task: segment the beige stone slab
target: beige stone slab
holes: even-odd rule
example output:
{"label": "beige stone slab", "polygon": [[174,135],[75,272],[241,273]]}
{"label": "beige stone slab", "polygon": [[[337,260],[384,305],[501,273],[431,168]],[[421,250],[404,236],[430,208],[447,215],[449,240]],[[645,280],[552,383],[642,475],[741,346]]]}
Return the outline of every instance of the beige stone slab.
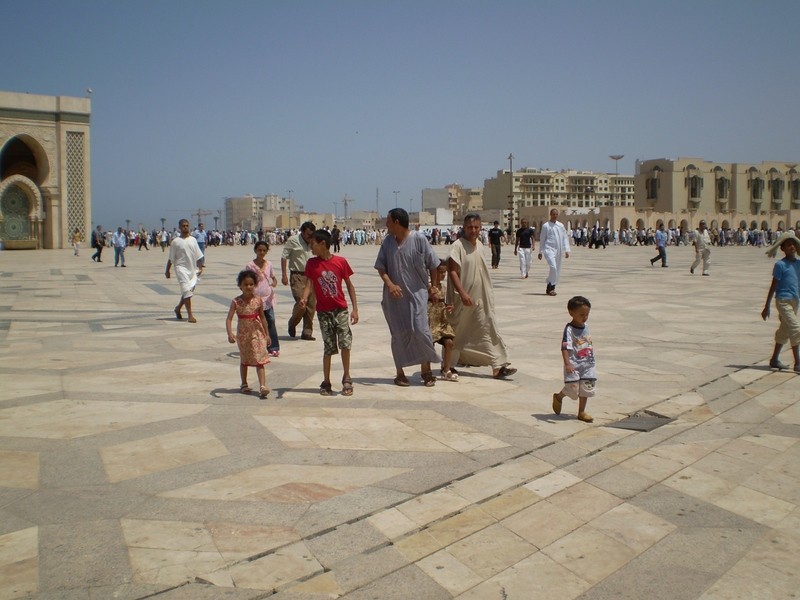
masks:
{"label": "beige stone slab", "polygon": [[280,589],[300,578],[307,578],[323,572],[323,568],[303,542],[298,542],[252,562],[237,564],[227,570],[236,588],[264,590]]}
{"label": "beige stone slab", "polygon": [[206,526],[212,537],[215,546],[225,560],[238,560],[253,556],[298,541],[301,537],[293,528],[284,526],[265,526],[246,523],[216,522],[209,522]]}
{"label": "beige stone slab", "polygon": [[[288,448],[313,448],[318,446],[298,429],[291,427],[278,427],[273,425],[267,427],[272,434]],[[255,417],[258,421],[261,417]]]}
{"label": "beige stone slab", "polygon": [[[0,403],[12,400],[45,394],[60,392],[62,388],[61,379],[58,375],[50,374],[46,373],[37,373],[36,377],[24,377],[4,375],[0,375]],[[5,357],[2,362],[5,364]],[[28,353],[22,352],[23,355]]]}
{"label": "beige stone slab", "polygon": [[127,519],[121,519],[120,523],[125,541],[129,548],[201,552],[218,552],[210,531],[201,523],[194,522]]}
{"label": "beige stone slab", "polygon": [[573,600],[589,589],[590,584],[542,553],[537,552],[466,592],[456,597],[457,600],[482,600],[508,598],[508,600]]}
{"label": "beige stone slab", "polygon": [[714,583],[697,600],[741,600],[791,598],[796,597],[798,585],[796,573],[788,574],[775,569],[761,561],[747,560],[743,559]]}
{"label": "beige stone slab", "polygon": [[130,547],[128,552],[134,581],[141,583],[168,585],[176,585],[193,580],[196,575],[221,568],[226,564],[225,560],[217,551],[197,551]]}
{"label": "beige stone slab", "polygon": [[419,528],[419,525],[395,508],[390,508],[368,517],[367,521],[390,540],[394,540]]}
{"label": "beige stone slab", "polygon": [[456,595],[465,591],[482,582],[483,578],[477,574],[444,549],[420,560],[415,564],[437,583],[451,594]]}
{"label": "beige stone slab", "polygon": [[103,448],[100,452],[109,482],[118,482],[191,464],[227,455],[229,451],[206,426],[192,429],[173,432],[155,437]]}
{"label": "beige stone slab", "polygon": [[396,507],[400,512],[419,525],[423,526],[459,511],[471,503],[457,494],[446,489],[441,489],[409,500]]}
{"label": "beige stone slab", "polygon": [[583,525],[584,521],[569,513],[550,501],[544,500],[518,512],[501,521],[502,525],[540,549],[549,545]]}
{"label": "beige stone slab", "polygon": [[636,551],[624,544],[587,525],[585,525],[541,550],[545,554],[561,565],[593,585],[598,583],[625,565],[637,555]]}
{"label": "beige stone slab", "polygon": [[580,521],[586,522],[600,515],[622,503],[619,498],[586,482],[581,482],[549,497],[548,502],[573,515]]}
{"label": "beige stone slab", "polygon": [[794,403],[776,415],[776,418],[780,421],[787,424],[792,424],[796,425],[800,424],[800,404]]}
{"label": "beige stone slab", "polygon": [[594,519],[589,523],[593,528],[622,543],[640,554],[664,537],[674,531],[678,527],[644,510],[625,502]]}
{"label": "beige stone slab", "polygon": [[736,486],[731,492],[715,501],[715,505],[773,528],[798,507],[791,503],[743,486]]}
{"label": "beige stone slab", "polygon": [[494,467],[494,471],[499,474],[518,483],[528,482],[537,477],[547,472],[551,471],[554,467],[548,462],[532,456],[526,456],[521,458],[510,461]]}
{"label": "beige stone slab", "polygon": [[130,427],[198,414],[208,407],[204,404],[156,403],[109,401],[86,401],[65,399],[4,409],[0,409],[0,436],[57,439],[70,439],[124,429]]}
{"label": "beige stone slab", "polygon": [[501,494],[485,502],[480,505],[481,509],[496,519],[500,520],[516,513],[541,500],[541,497],[529,490],[523,487],[519,487]]}
{"label": "beige stone slab", "polygon": [[422,531],[397,541],[394,544],[394,548],[404,556],[409,562],[416,562],[424,557],[434,553],[443,548],[443,544],[434,538],[426,531]]}
{"label": "beige stone slab", "polygon": [[535,480],[523,486],[543,498],[546,498],[580,482],[581,479],[564,470],[558,470]]}
{"label": "beige stone slab", "polygon": [[24,489],[29,489],[33,490],[39,488],[39,482],[40,456],[38,452],[11,451],[4,451],[0,450],[0,487]]}
{"label": "beige stone slab", "polygon": [[328,572],[312,577],[307,580],[291,586],[287,593],[292,594],[296,594],[303,598],[336,599],[343,595],[345,591],[338,582],[334,573]]}
{"label": "beige stone slab", "polygon": [[495,449],[508,447],[510,445],[484,433],[476,432],[446,431],[427,431],[426,434],[431,437],[457,452],[466,452]]}
{"label": "beige stone slab", "polygon": [[447,547],[448,552],[468,568],[483,578],[488,578],[496,574],[536,552],[537,548],[501,525],[496,524],[475,533]]}
{"label": "beige stone slab", "polygon": [[271,464],[159,494],[164,497],[173,498],[238,501],[263,501],[297,503],[311,503],[325,500],[409,471],[401,468],[354,467],[327,465],[305,465]]}
{"label": "beige stone slab", "polygon": [[663,481],[663,484],[696,498],[710,502],[715,502],[731,492],[736,486],[736,484],[724,479],[701,471],[691,467],[687,467],[669,478]]}
{"label": "beige stone slab", "polygon": [[479,507],[471,507],[463,512],[451,517],[433,524],[427,530],[428,534],[444,546],[451,544],[472,534],[496,523],[496,519],[484,511]]}
{"label": "beige stone slab", "polygon": [[38,535],[38,526],[0,535],[0,597],[9,599],[22,598],[37,592],[39,584]]}
{"label": "beige stone slab", "polygon": [[453,483],[446,488],[473,503],[483,500],[515,486],[516,482],[499,474],[495,469],[488,469]]}
{"label": "beige stone slab", "polygon": [[769,448],[783,452],[788,450],[793,446],[800,443],[797,438],[791,437],[767,434],[759,434],[755,435],[749,435],[743,436],[739,439],[755,444],[765,446]]}
{"label": "beige stone slab", "polygon": [[624,468],[653,479],[660,480],[672,475],[684,468],[685,465],[678,461],[658,456],[652,449],[632,457],[623,463]]}

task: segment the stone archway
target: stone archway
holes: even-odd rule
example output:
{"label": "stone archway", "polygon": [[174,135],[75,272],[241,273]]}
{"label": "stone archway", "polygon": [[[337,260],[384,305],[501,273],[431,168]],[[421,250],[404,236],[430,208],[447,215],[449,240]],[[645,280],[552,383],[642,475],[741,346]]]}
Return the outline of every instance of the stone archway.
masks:
{"label": "stone archway", "polygon": [[9,249],[28,249],[38,247],[39,230],[37,226],[41,219],[42,196],[39,188],[29,179],[21,175],[13,175],[0,183],[0,238],[4,240],[5,247]]}

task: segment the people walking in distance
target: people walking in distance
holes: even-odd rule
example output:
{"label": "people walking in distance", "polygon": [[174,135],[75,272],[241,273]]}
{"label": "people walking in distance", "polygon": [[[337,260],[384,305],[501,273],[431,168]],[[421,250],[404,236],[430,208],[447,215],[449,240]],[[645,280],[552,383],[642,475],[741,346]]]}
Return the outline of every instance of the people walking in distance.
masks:
{"label": "people walking in distance", "polygon": [[562,256],[569,259],[570,249],[569,240],[564,226],[557,219],[560,212],[554,207],[549,214],[550,219],[543,224],[540,233],[540,242],[538,260],[546,259],[549,269],[547,280],[546,295],[556,296],[556,287],[559,281],[562,261]]}
{"label": "people walking in distance", "polygon": [[594,420],[586,411],[587,399],[595,395],[596,382],[595,361],[591,336],[587,322],[591,307],[589,300],[581,296],[575,296],[568,301],[567,307],[571,320],[565,327],[562,338],[561,350],[564,367],[564,386],[561,391],[553,394],[552,403],[552,408],[555,414],[560,414],[562,409],[562,401],[565,396],[579,401],[577,418],[582,421],[590,423]]}
{"label": "people walking in distance", "polygon": [[141,251],[143,245],[145,250],[149,251],[148,240],[149,235],[146,229],[142,227],[139,233],[139,240],[138,251]]}
{"label": "people walking in distance", "polygon": [[204,256],[201,259],[203,267],[205,266],[205,258],[207,243],[207,233],[204,229],[204,223],[199,223],[197,228],[192,232],[192,235],[195,239],[202,255]]}
{"label": "people walking in distance", "polygon": [[274,274],[273,267],[270,261],[266,260],[266,256],[269,250],[269,244],[264,240],[256,242],[254,246],[256,257],[246,265],[244,269],[253,271],[258,277],[254,293],[262,299],[264,307],[264,314],[267,324],[270,341],[268,350],[270,357],[278,357],[280,353],[280,346],[277,333],[274,308],[275,292],[277,285],[277,279]]}
{"label": "people walking in distance", "polygon": [[667,262],[666,248],[668,237],[663,222],[659,224],[659,225],[655,235],[655,241],[657,248],[658,254],[649,261],[652,267],[655,263],[660,259],[662,268],[668,267]]}
{"label": "people walking in distance", "polygon": [[488,238],[491,251],[492,260],[491,265],[493,269],[497,269],[499,265],[501,253],[501,246],[505,236],[503,231],[499,226],[499,221],[494,221],[493,226],[488,232]]}
{"label": "people walking in distance", "polygon": [[312,292],[303,306],[299,303],[306,285],[305,267],[308,260],[312,255],[310,244],[316,228],[312,222],[306,222],[301,225],[300,232],[287,240],[284,245],[281,258],[282,282],[284,286],[291,284],[291,290],[295,303],[288,324],[288,332],[290,337],[296,337],[296,326],[302,322],[302,329],[301,340],[314,340],[313,333],[313,322],[315,310],[315,298]]}
{"label": "people walking in distance", "polygon": [[174,239],[170,245],[169,258],[166,265],[165,275],[168,280],[171,276],[171,268],[174,266],[181,292],[181,298],[178,305],[173,309],[178,320],[182,320],[181,308],[186,307],[188,320],[191,324],[197,322],[192,311],[192,299],[199,277],[204,267],[202,261],[203,256],[195,239],[190,235],[190,225],[188,219],[181,219],[179,223],[180,235]]}
{"label": "people walking in distance", "polygon": [[73,248],[74,252],[74,256],[79,256],[80,244],[83,238],[79,228],[76,227],[71,237],[71,241]]}
{"label": "people walking in distance", "polygon": [[94,253],[91,257],[92,260],[98,262],[102,262],[101,257],[103,249],[105,246],[105,235],[100,225],[97,225],[96,229],[92,232],[91,243],[91,247],[95,249]]}
{"label": "people walking in distance", "polygon": [[767,296],[766,302],[761,314],[765,321],[770,315],[770,305],[774,295],[775,304],[779,317],[779,326],[775,334],[775,343],[772,356],[769,362],[769,366],[774,369],[789,369],[786,365],[780,362],[779,357],[784,345],[789,342],[792,350],[794,363],[793,370],[800,374],[800,320],[798,320],[798,308],[800,304],[800,260],[797,255],[800,250],[800,239],[791,233],[787,232],[780,236],[773,246],[767,252],[768,256],[775,257],[779,248],[784,254],[784,258],[776,262],[773,268],[773,277]]}
{"label": "people walking in distance", "polygon": [[441,379],[448,381],[458,381],[458,375],[452,364],[452,359],[454,343],[454,332],[448,316],[453,312],[453,294],[445,292],[445,284],[447,277],[447,267],[448,263],[447,259],[442,259],[436,272],[436,281],[432,286],[435,293],[430,295],[428,303],[428,317],[433,343],[442,345]]}
{"label": "people walking in distance", "polygon": [[535,230],[530,227],[526,219],[522,219],[520,228],[516,231],[515,246],[515,254],[519,259],[519,265],[521,276],[523,279],[528,277],[532,259],[532,252],[535,248]]}
{"label": "people walking in distance", "polygon": [[[237,284],[242,293],[232,300],[226,319],[226,327],[229,343],[237,343],[240,356],[240,375],[241,379],[240,392],[247,393],[251,391],[247,383],[248,367],[255,367],[259,385],[259,392],[262,399],[267,397],[270,391],[266,384],[265,365],[269,363],[267,348],[270,342],[263,307],[263,300],[254,293],[258,277],[255,272],[248,270],[242,270],[237,277]],[[237,329],[235,337],[232,330],[233,314],[237,315]]]}
{"label": "people walking in distance", "polygon": [[[345,257],[331,254],[331,235],[327,230],[314,231],[311,247],[313,255],[307,262],[305,271],[306,284],[300,300],[301,305],[305,306],[313,291],[316,302],[316,309],[323,341],[323,380],[320,386],[320,394],[324,396],[332,396],[331,373],[332,356],[340,352],[343,370],[342,385],[342,394],[350,397],[353,393],[353,385],[350,373],[350,363],[352,343],[352,333],[349,325],[358,323],[358,311],[356,293],[351,279],[353,272]],[[352,312],[348,313],[348,305],[342,289],[343,282],[346,286],[352,307]]]}
{"label": "people walking in distance", "polygon": [[457,364],[476,366],[491,366],[494,379],[503,379],[516,373],[517,369],[510,366],[508,349],[500,334],[494,307],[494,295],[492,283],[483,253],[482,244],[480,240],[481,220],[477,213],[469,213],[464,217],[463,234],[452,246],[448,261],[448,271],[454,295],[452,319],[454,338],[453,361]]}
{"label": "people walking in distance", "polygon": [[121,267],[126,267],[125,262],[125,250],[128,244],[127,234],[123,231],[122,227],[118,227],[117,231],[112,236],[112,244],[114,248],[114,265],[116,268],[121,261]]}
{"label": "people walking in distance", "polygon": [[704,220],[701,220],[697,230],[695,230],[693,238],[693,245],[695,249],[696,256],[694,261],[690,268],[690,273],[694,274],[695,270],[700,264],[702,259],[703,267],[702,275],[709,276],[711,237]]}
{"label": "people walking in distance", "polygon": [[169,243],[169,234],[163,226],[161,231],[158,235],[158,241],[161,247],[163,253],[166,249]]}
{"label": "people walking in distance", "polygon": [[409,230],[409,215],[403,208],[394,208],[387,213],[386,224],[388,234],[383,240],[374,266],[383,282],[382,308],[391,336],[391,349],[396,370],[395,385],[405,387],[411,385],[404,372],[405,367],[417,364],[421,365],[421,377],[425,386],[432,387],[436,380],[431,369],[431,362],[438,362],[438,355],[434,347],[428,322],[427,307],[429,296],[435,293],[434,286],[439,259],[423,233]]}

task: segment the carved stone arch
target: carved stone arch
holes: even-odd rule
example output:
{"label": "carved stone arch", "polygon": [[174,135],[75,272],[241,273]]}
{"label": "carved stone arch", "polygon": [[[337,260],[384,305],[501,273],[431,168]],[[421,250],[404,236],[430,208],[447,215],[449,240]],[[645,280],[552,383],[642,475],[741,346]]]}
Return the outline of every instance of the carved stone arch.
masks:
{"label": "carved stone arch", "polygon": [[[36,185],[43,185],[50,175],[50,162],[47,152],[37,139],[28,134],[18,134],[7,139],[0,149],[0,179],[22,174],[34,181]],[[26,156],[27,152],[31,156]]]}
{"label": "carved stone arch", "polygon": [[[39,187],[32,181],[28,178],[22,175],[13,175],[0,182],[0,199],[5,192],[13,186],[20,187],[28,198],[29,204],[29,211],[28,216],[31,221],[38,221],[42,220],[42,196]],[[2,219],[2,215],[0,211],[0,219]]]}

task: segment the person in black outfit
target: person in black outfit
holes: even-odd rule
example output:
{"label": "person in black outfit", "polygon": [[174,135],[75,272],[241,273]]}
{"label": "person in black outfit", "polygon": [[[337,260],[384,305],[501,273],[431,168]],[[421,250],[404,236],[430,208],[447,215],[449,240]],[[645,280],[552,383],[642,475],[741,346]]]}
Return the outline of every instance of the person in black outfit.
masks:
{"label": "person in black outfit", "polygon": [[105,247],[105,236],[102,230],[100,225],[98,225],[95,231],[92,232],[91,243],[91,247],[95,249],[95,253],[91,257],[92,260],[98,262],[102,262],[101,257],[103,248]]}
{"label": "person in black outfit", "polygon": [[532,259],[532,252],[535,247],[535,230],[529,226],[527,219],[522,219],[521,226],[516,233],[515,254],[519,256],[521,277],[526,278],[528,277]]}
{"label": "person in black outfit", "polygon": [[501,246],[504,236],[504,232],[499,227],[499,221],[494,221],[493,228],[488,231],[488,238],[491,250],[492,259],[491,262],[492,269],[497,269],[499,266],[501,251]]}

